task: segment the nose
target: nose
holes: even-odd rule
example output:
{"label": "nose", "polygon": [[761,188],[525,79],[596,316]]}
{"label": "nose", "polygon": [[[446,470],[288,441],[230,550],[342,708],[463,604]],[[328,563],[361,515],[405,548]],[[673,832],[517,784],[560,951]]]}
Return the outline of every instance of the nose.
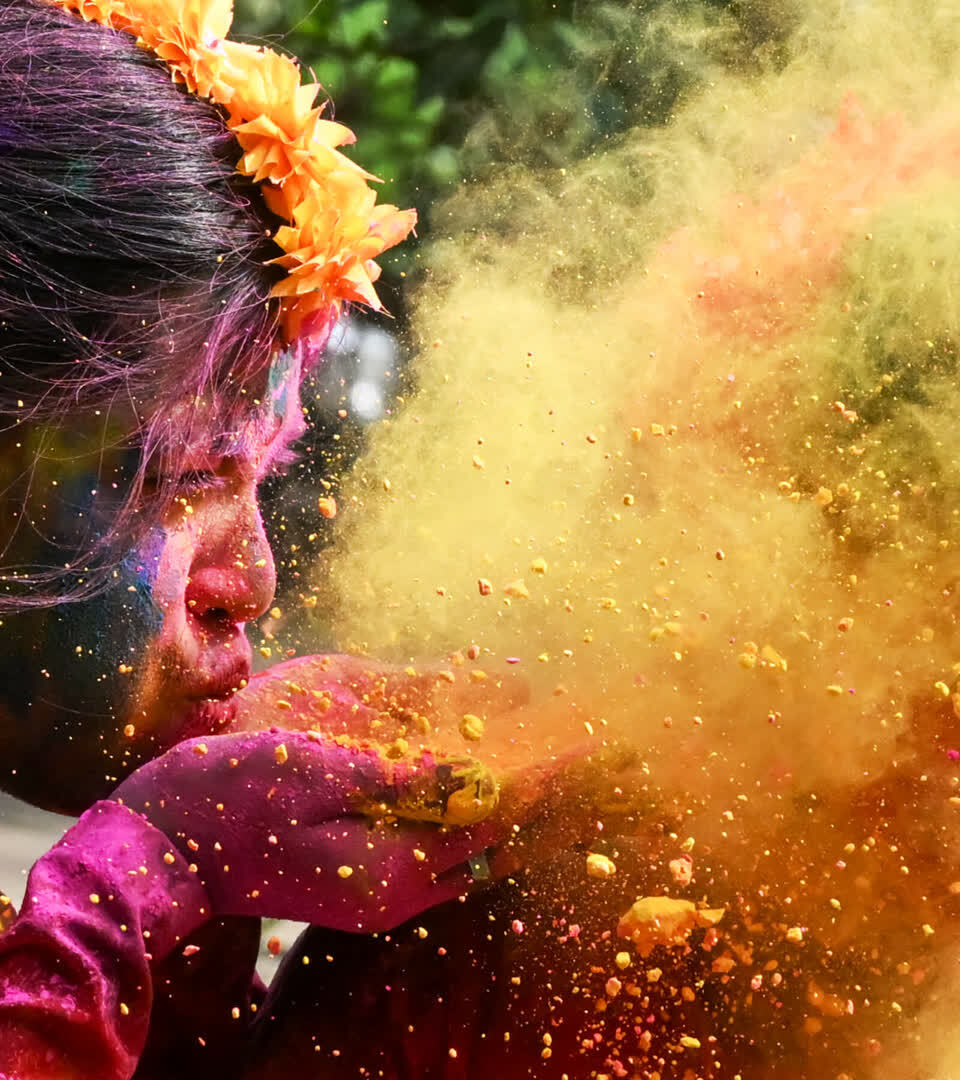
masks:
{"label": "nose", "polygon": [[207,515],[213,520],[197,522],[203,533],[197,547],[185,592],[186,607],[193,617],[205,621],[243,623],[256,618],[267,610],[274,596],[276,585],[276,569],[254,490],[235,493],[226,506],[219,504],[219,513]]}

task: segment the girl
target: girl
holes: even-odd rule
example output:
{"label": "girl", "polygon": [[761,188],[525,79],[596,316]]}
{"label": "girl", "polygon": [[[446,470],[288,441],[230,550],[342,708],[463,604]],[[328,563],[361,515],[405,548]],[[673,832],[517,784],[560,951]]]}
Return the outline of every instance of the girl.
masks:
{"label": "girl", "polygon": [[[530,816],[546,788],[533,784],[492,818],[499,791],[488,770],[471,760],[440,760],[428,751],[390,757],[353,739],[373,717],[431,704],[434,681],[328,659],[307,689],[341,738],[268,730],[283,675],[272,676],[242,703],[251,668],[244,625],[270,606],[275,570],[257,499],[257,483],[284,461],[304,422],[297,391],[345,300],[376,306],[374,257],[409,233],[414,214],[376,205],[364,172],[336,150],[351,133],[322,117],[292,60],[227,40],[230,4],[197,0],[11,0],[0,7],[0,437],[2,444],[0,784],[23,799],[83,817],[31,873],[23,910],[0,944],[0,1077],[120,1080],[134,1073],[183,1077],[226,1068],[240,1050],[262,992],[253,975],[260,915],[302,919],[353,932],[384,931],[432,904],[464,894],[488,868],[472,859]],[[374,709],[370,690],[390,684],[389,698]]]}

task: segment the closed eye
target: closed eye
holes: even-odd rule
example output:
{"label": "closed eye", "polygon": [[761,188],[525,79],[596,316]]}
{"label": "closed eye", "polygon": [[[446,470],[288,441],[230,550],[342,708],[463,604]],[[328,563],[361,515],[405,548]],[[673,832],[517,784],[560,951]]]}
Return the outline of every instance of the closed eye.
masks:
{"label": "closed eye", "polygon": [[178,476],[174,486],[176,494],[187,495],[194,495],[200,492],[222,487],[225,482],[224,478],[212,470],[193,469],[185,471]]}
{"label": "closed eye", "polygon": [[202,493],[222,487],[226,480],[212,469],[190,469],[182,472],[174,477],[162,474],[146,476],[144,483],[145,494],[152,497],[158,495],[173,499],[195,497]]}

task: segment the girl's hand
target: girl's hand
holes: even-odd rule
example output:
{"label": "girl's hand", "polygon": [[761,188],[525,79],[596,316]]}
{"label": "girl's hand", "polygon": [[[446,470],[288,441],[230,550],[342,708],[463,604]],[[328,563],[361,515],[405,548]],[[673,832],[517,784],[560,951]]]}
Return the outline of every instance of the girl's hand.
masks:
{"label": "girl's hand", "polygon": [[500,791],[489,770],[476,760],[440,758],[427,751],[407,760],[391,760],[373,747],[310,733],[273,731],[224,735],[186,741],[139,769],[116,790],[114,798],[147,817],[195,869],[211,901],[212,915],[260,915],[301,920],[355,932],[385,930],[431,906],[463,893],[472,885],[467,860],[500,839],[504,826],[491,823]]}
{"label": "girl's hand", "polygon": [[[431,751],[438,756],[471,757],[485,765],[498,782],[500,797],[495,821],[500,854],[509,842],[509,857],[498,856],[492,875],[551,855],[554,851],[589,836],[599,814],[630,811],[640,783],[629,771],[635,763],[636,752],[608,737],[602,721],[592,722],[590,714],[559,695],[531,705],[526,682],[511,671],[476,679],[466,665],[402,668],[352,656],[330,655],[299,658],[257,675],[239,696],[239,725],[254,728],[273,722],[288,728],[350,733],[387,753]],[[531,844],[529,828],[545,841]],[[481,723],[465,726],[466,716]]]}

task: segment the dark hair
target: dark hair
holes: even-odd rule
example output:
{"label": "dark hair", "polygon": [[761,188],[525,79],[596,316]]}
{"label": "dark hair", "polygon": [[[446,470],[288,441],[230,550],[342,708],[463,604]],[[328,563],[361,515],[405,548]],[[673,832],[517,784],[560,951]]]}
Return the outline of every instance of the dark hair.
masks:
{"label": "dark hair", "polygon": [[173,476],[191,432],[184,430],[183,403],[192,398],[198,403],[185,422],[212,437],[235,430],[251,402],[241,389],[266,368],[277,344],[277,311],[267,296],[280,271],[263,264],[279,252],[269,237],[277,223],[265,208],[258,188],[234,171],[241,150],[217,109],[174,84],[168,70],[131,37],[82,20],[40,0],[4,0],[0,5],[0,430],[17,424],[65,426],[125,404],[136,418],[130,438],[136,462],[107,535],[92,536],[70,564],[24,567],[2,575],[0,609],[42,604],[90,593],[116,546],[149,523],[142,503],[145,469]]}

